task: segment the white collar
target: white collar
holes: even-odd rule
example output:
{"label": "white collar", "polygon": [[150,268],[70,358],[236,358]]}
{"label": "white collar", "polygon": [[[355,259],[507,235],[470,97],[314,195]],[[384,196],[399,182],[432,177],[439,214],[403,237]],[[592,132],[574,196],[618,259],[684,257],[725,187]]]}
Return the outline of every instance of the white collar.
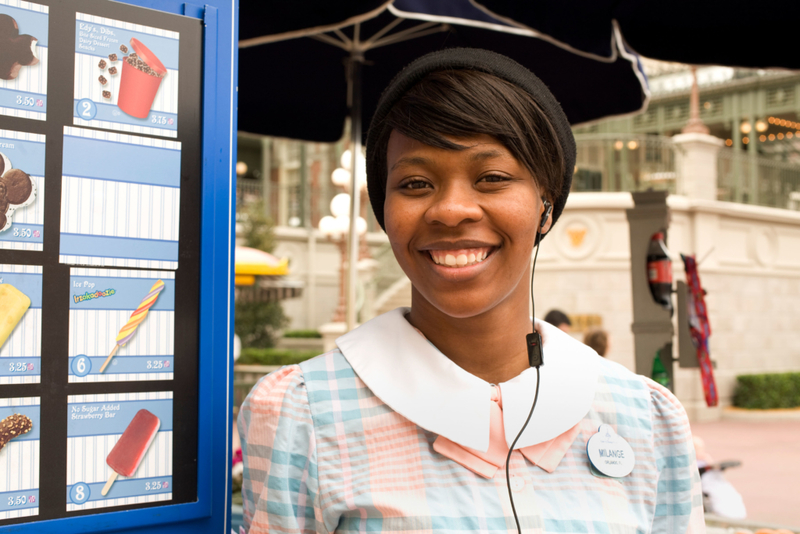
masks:
{"label": "white collar", "polygon": [[[356,373],[371,391],[392,409],[424,429],[443,436],[460,445],[486,452],[489,446],[491,384],[459,367],[419,334],[405,318],[410,308],[398,308],[371,320],[336,340],[337,345]],[[599,371],[598,356],[594,351],[552,325],[536,320],[536,327],[543,339],[545,364],[540,367],[541,384],[536,408],[530,422],[514,448],[522,448],[551,440],[574,426],[587,414],[592,405]],[[511,380],[500,384],[503,406],[506,441],[510,445],[527,417],[532,403],[536,384],[536,371],[531,367]]]}

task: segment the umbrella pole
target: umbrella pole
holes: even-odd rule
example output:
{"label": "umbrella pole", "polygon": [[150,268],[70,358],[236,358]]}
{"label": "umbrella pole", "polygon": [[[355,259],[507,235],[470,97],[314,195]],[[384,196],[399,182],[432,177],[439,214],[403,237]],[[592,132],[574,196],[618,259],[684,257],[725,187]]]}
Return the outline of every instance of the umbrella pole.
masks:
{"label": "umbrella pole", "polygon": [[[361,75],[364,58],[362,50],[351,50],[350,64],[348,70],[348,83],[350,87],[351,151],[351,176],[350,193],[351,197],[350,208],[350,223],[348,243],[347,284],[346,311],[346,323],[347,331],[352,330],[356,324],[356,295],[358,271],[357,266],[359,248],[358,243],[359,237],[356,224],[360,211],[360,191],[357,177],[361,170],[357,168],[359,164],[361,151],[362,127],[361,117],[362,111],[362,84]],[[356,32],[356,42],[359,36]]]}

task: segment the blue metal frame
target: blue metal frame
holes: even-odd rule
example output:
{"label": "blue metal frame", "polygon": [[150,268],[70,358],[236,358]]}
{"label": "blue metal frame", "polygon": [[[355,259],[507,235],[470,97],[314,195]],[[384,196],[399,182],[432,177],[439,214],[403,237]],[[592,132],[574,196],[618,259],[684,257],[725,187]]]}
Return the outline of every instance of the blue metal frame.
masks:
{"label": "blue metal frame", "polygon": [[1,533],[50,534],[104,532],[161,534],[190,533],[230,533],[230,482],[232,411],[232,362],[235,219],[236,104],[236,81],[238,77],[238,0],[208,0],[204,5],[188,4],[178,0],[117,0],[132,5],[203,19],[205,26],[204,42],[201,229],[199,398],[198,407],[198,502],[126,511],[104,511],[91,515],[0,527]]}

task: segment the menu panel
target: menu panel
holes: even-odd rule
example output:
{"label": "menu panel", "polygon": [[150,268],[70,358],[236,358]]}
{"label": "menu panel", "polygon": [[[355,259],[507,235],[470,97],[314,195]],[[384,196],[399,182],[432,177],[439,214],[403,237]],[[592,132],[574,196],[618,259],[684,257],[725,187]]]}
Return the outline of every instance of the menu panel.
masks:
{"label": "menu panel", "polygon": [[47,101],[48,47],[48,32],[49,10],[48,6],[19,0],[0,0],[0,115],[4,115],[46,121]]}
{"label": "menu panel", "polygon": [[106,266],[163,269],[177,269],[178,263],[181,147],[179,142],[74,128],[65,126],[62,177],[60,256],[61,263]]}
{"label": "menu panel", "polygon": [[78,13],[76,18],[75,97],[74,124],[130,132],[176,137],[178,125],[178,91],[179,33],[88,14]]}
{"label": "menu panel", "polygon": [[43,250],[43,243],[45,166],[45,135],[19,132],[0,129],[0,249],[25,250]]}
{"label": "menu panel", "polygon": [[0,519],[11,519],[38,515],[39,507],[40,401],[37,396],[27,398],[0,398],[0,473],[4,474],[0,478]]}
{"label": "menu panel", "polygon": [[98,395],[77,395],[69,397],[69,410],[67,456],[67,511],[81,510],[168,500],[172,498],[172,392],[154,392]]}
{"label": "menu panel", "polygon": [[39,383],[41,370],[42,308],[42,266],[6,265],[0,264],[0,384]]}
{"label": "menu panel", "polygon": [[166,271],[133,271],[72,268],[70,279],[70,382],[95,382],[161,380],[172,380],[174,371],[174,337],[175,273]]}

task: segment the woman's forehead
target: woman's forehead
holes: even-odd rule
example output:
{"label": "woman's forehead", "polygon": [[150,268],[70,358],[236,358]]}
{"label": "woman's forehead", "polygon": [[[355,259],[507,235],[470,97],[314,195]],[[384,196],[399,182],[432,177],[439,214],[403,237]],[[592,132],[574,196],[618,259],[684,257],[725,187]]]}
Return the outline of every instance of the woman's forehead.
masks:
{"label": "woman's forehead", "polygon": [[455,150],[446,149],[429,145],[405,135],[397,130],[392,130],[387,148],[387,166],[389,173],[404,166],[417,166],[435,163],[436,157],[456,157],[467,162],[476,163],[484,161],[501,159],[510,160],[519,163],[508,148],[495,138],[489,135],[483,134],[466,137],[457,137],[445,136],[447,140],[462,148]]}

